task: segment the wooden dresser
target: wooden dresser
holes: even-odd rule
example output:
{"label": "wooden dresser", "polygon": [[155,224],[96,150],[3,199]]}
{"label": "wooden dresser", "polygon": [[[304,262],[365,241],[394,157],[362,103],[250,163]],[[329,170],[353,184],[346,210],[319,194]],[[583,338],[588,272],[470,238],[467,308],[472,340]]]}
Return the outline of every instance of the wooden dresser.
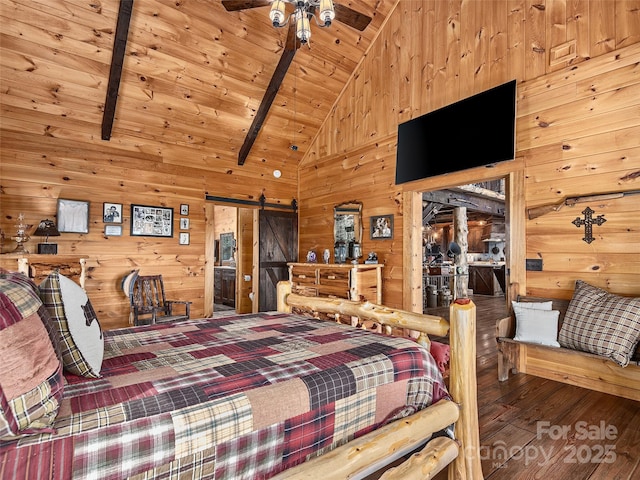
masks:
{"label": "wooden dresser", "polygon": [[366,300],[378,304],[382,304],[382,264],[326,264],[301,263],[288,263],[289,276],[292,286],[292,291],[301,295],[346,298],[352,300]]}
{"label": "wooden dresser", "polygon": [[83,288],[85,288],[86,269],[86,261],[87,257],[74,255],[21,254],[17,255],[9,253],[0,255],[0,267],[4,268],[11,271],[18,271],[33,279],[38,286],[52,271],[58,270],[63,275],[71,279],[77,283]]}

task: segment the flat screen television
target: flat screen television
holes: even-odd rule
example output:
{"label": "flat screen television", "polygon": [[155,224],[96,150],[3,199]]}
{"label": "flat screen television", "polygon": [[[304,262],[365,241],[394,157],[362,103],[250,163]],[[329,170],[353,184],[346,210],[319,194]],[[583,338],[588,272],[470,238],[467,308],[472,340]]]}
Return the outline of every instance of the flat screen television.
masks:
{"label": "flat screen television", "polygon": [[491,166],[495,163],[514,159],[515,153],[516,80],[508,82],[398,125],[398,139],[396,165],[396,185],[425,178],[481,166]]}

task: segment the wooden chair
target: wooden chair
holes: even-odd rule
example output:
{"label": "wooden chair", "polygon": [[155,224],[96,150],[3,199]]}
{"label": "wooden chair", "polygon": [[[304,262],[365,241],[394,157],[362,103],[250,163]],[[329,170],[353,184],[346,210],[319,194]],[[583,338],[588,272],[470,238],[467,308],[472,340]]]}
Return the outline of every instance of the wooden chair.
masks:
{"label": "wooden chair", "polygon": [[[192,302],[188,301],[166,300],[162,275],[153,275],[143,276],[138,274],[138,270],[135,270],[123,278],[122,285],[123,292],[129,297],[130,303],[130,322],[134,325],[150,324],[170,322],[181,320],[185,320],[190,318],[190,307]],[[182,305],[184,308],[184,313],[180,313],[174,312],[174,305]]]}

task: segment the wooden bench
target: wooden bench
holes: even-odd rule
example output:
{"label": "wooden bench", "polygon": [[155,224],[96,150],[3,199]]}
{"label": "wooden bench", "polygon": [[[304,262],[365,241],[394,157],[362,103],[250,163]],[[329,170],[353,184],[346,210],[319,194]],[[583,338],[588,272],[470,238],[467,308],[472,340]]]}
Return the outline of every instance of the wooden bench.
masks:
{"label": "wooden bench", "polygon": [[[611,360],[594,354],[566,348],[559,348],[515,341],[516,321],[512,310],[510,317],[497,320],[496,327],[496,336],[498,347],[498,381],[507,381],[510,371],[529,374],[593,390],[640,401],[640,346],[638,347],[632,360],[625,368]],[[558,330],[561,326],[570,301],[565,300],[530,297],[518,297],[517,302],[542,302],[552,300],[554,309],[560,311]]]}
{"label": "wooden bench", "polygon": [[[122,282],[122,289],[129,298],[131,311],[130,316],[130,321],[133,325],[152,324],[185,320],[190,318],[190,307],[192,302],[188,301],[167,300],[165,296],[165,292],[162,275],[149,275],[145,276],[139,275],[137,269],[126,276]],[[174,311],[174,305],[182,305],[181,312]]]}

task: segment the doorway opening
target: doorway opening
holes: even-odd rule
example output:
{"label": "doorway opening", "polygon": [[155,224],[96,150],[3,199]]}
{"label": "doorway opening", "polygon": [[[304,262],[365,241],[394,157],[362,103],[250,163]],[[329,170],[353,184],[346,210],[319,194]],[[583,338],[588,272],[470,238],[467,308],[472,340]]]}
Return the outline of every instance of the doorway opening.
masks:
{"label": "doorway opening", "polygon": [[297,230],[297,212],[293,207],[280,209],[246,208],[232,204],[226,199],[216,198],[205,204],[206,229],[205,250],[205,315],[211,315],[215,311],[223,311],[234,310],[238,313],[252,313],[275,310],[277,302],[276,288],[278,281],[288,279],[287,262],[298,261]]}
{"label": "doorway opening", "polygon": [[507,289],[507,260],[509,248],[507,230],[508,204],[506,178],[500,178],[493,180],[485,180],[434,191],[422,192],[422,277],[423,309],[425,313],[438,314],[438,309],[447,309],[451,301],[460,296],[488,295],[494,297],[504,297]]}
{"label": "doorway opening", "polygon": [[213,220],[214,252],[214,293],[213,297],[214,303],[213,310],[217,312],[222,311],[236,310],[236,284],[237,264],[238,208],[234,206],[216,205],[212,208],[214,213]]}

